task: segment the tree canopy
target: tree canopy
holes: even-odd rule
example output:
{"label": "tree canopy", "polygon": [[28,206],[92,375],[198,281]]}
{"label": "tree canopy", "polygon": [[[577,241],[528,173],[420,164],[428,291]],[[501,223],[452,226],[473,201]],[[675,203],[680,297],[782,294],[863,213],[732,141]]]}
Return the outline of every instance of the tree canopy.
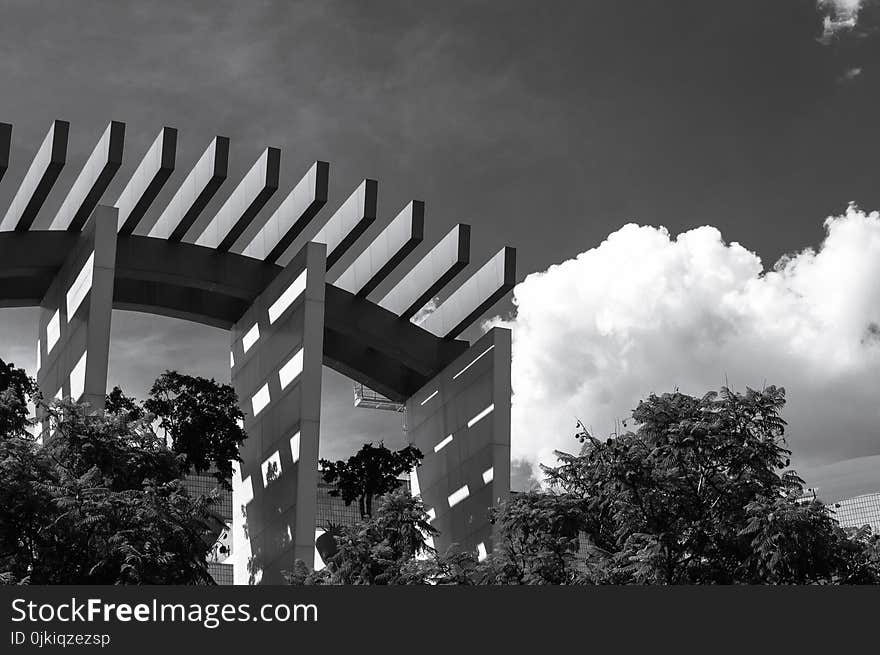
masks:
{"label": "tree canopy", "polygon": [[244,415],[239,406],[237,396],[232,386],[218,383],[211,379],[181,374],[175,371],[166,371],[153,384],[143,408],[157,419],[159,428],[171,442],[172,449],[183,456],[185,469],[201,474],[211,470],[221,486],[231,490],[232,460],[239,461],[238,448],[247,436],[243,428]]}
{"label": "tree canopy", "polygon": [[0,416],[14,418],[3,423],[0,435],[0,580],[7,583],[24,582],[35,584],[212,584],[205,557],[214,543],[217,523],[212,508],[217,495],[193,497],[181,481],[190,468],[186,449],[169,447],[167,439],[152,430],[154,417],[117,389],[110,394],[106,413],[95,413],[65,400],[42,405],[49,414],[53,432],[42,446],[28,431],[29,421],[20,409],[30,398],[41,404],[32,381],[20,369],[0,363]]}
{"label": "tree canopy", "polygon": [[785,402],[785,389],[770,386],[761,391],[750,389],[738,394],[726,388],[697,398],[677,392],[651,396],[639,403],[632,416],[638,429],[601,441],[582,429],[577,436],[584,446],[578,456],[560,453],[560,466],[546,469],[548,481],[559,493],[560,502],[577,502],[582,532],[589,536],[589,562],[603,572],[602,581],[657,584],[754,583],[793,584],[816,583],[855,583],[875,581],[879,572],[864,564],[864,543],[850,538],[836,523],[822,502],[803,500],[803,481],[789,469],[791,452],[784,442],[785,423],[780,414]]}
{"label": "tree canopy", "polygon": [[[649,396],[632,411],[633,429],[601,440],[579,425],[579,454],[558,453],[559,465],[545,468],[547,488],[514,495],[490,513],[497,530],[493,552],[483,559],[453,546],[448,552],[435,552],[430,538],[437,536],[420,499],[400,486],[399,475],[417,466],[423,455],[411,445],[396,452],[369,443],[347,461],[321,461],[323,478],[347,504],[357,501],[362,519],[351,526],[333,526],[326,567],[316,573],[299,561],[287,577],[292,584],[880,584],[880,538],[867,528],[842,530],[823,503],[804,495],[804,483],[790,467],[791,453],[785,442],[784,389],[771,387],[737,393],[726,388],[697,398],[677,392]],[[230,462],[244,437],[235,392],[227,385],[166,371],[142,404],[114,388],[101,414],[62,400],[45,405],[25,371],[0,361],[0,582],[46,584],[211,584],[205,559],[216,535],[215,496],[192,497],[181,480],[187,473],[210,471],[228,487]],[[32,401],[48,411],[53,434],[42,446],[31,434],[27,406]]]}
{"label": "tree canopy", "polygon": [[328,493],[335,497],[341,497],[347,506],[356,500],[361,517],[365,518],[372,515],[372,504],[374,498],[395,490],[400,486],[399,476],[403,473],[411,470],[419,464],[423,456],[420,450],[410,445],[396,451],[391,451],[381,443],[377,446],[368,443],[346,461],[339,460],[334,462],[322,458],[319,462],[323,481],[335,487]]}
{"label": "tree canopy", "polygon": [[649,396],[632,412],[634,430],[600,440],[579,425],[580,454],[558,453],[559,465],[545,468],[548,489],[515,494],[491,513],[498,532],[493,551],[482,562],[472,553],[453,548],[447,553],[436,552],[425,543],[417,548],[388,550],[404,524],[408,535],[430,536],[420,499],[384,496],[375,517],[344,529],[339,549],[322,572],[308,573],[301,563],[289,580],[297,584],[880,584],[880,538],[867,528],[842,530],[822,502],[805,497],[802,479],[789,468],[791,452],[785,444],[784,389],[772,387],[736,393],[726,388],[697,398],[677,392]]}
{"label": "tree canopy", "polygon": [[412,497],[405,490],[399,489],[382,496],[379,502],[376,515],[353,525],[340,527],[336,537],[336,551],[322,571],[312,572],[302,561],[298,561],[293,571],[287,574],[288,583],[298,585],[376,585],[425,584],[430,571],[424,570],[416,558],[433,552],[426,539],[438,533],[430,525],[425,509],[420,499]]}

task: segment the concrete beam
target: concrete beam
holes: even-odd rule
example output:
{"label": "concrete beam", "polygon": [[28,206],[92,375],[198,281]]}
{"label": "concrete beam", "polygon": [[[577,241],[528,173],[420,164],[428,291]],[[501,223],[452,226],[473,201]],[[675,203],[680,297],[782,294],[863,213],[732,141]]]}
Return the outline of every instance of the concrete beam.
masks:
{"label": "concrete beam", "polygon": [[404,400],[449,360],[459,355],[468,345],[464,342],[441,340],[408,321],[402,321],[393,313],[379,307],[370,301],[328,284],[325,311],[325,364],[394,400]]}
{"label": "concrete beam", "polygon": [[277,189],[279,182],[281,150],[270,147],[265,150],[213,218],[195,241],[196,245],[212,248],[219,251],[229,251],[233,245],[255,218],[264,205]]}
{"label": "concrete beam", "polygon": [[[229,330],[284,268],[278,265],[232,253],[221,253],[191,244],[170,242],[136,234],[117,236],[113,308],[174,317]],[[467,342],[441,339],[368,300],[327,283],[325,293],[325,364],[395,400],[406,399],[467,346]],[[44,230],[0,233],[0,307],[38,306],[71,251],[76,248],[80,233]]]}
{"label": "concrete beam", "polygon": [[5,123],[0,123],[0,180],[1,182],[8,167],[10,156],[12,129],[12,125]]}
{"label": "concrete beam", "polygon": [[119,212],[119,220],[118,233],[123,234],[131,234],[142,220],[146,212],[169,178],[175,167],[177,136],[177,129],[169,127],[163,127],[128,182],[115,204]]}
{"label": "concrete beam", "polygon": [[0,231],[26,231],[30,228],[65,164],[68,144],[69,122],[57,120],[54,121],[35,156],[0,224]]}
{"label": "concrete beam", "polygon": [[327,245],[327,269],[330,270],[334,265],[376,218],[377,210],[377,190],[378,184],[375,180],[365,179],[341,206],[336,211],[319,231],[312,240],[317,243],[323,243]]}
{"label": "concrete beam", "polygon": [[124,123],[113,121],[107,127],[87,160],[48,229],[59,230],[80,231],[94,210],[122,163],[125,127]]}
{"label": "concrete beam", "polygon": [[41,301],[38,338],[39,364],[37,382],[45,398],[50,399],[58,395],[89,403],[94,410],[103,408],[106,391],[116,259],[117,209],[100,205],[95,210],[84,231],[78,234],[74,244]]}
{"label": "concrete beam", "polygon": [[[245,256],[273,263],[277,262],[291,244],[309,224],[321,208],[326,204],[328,197],[329,163],[321,161],[316,161],[252,239],[249,244],[240,251]],[[234,246],[232,252],[240,252]]]}
{"label": "concrete beam", "polygon": [[469,263],[470,225],[458,224],[408,272],[406,276],[376,304],[393,312],[403,319],[408,320],[456,276]]}
{"label": "concrete beam", "polygon": [[221,136],[216,136],[181,185],[165,209],[148,232],[149,236],[176,242],[180,241],[213,197],[227,176],[229,151],[229,138]]}
{"label": "concrete beam", "polygon": [[407,205],[344,272],[334,281],[335,285],[356,295],[366,297],[421,243],[424,233],[424,202],[415,200]]}
{"label": "concrete beam", "polygon": [[515,286],[515,248],[505,247],[447,298],[443,303],[419,325],[434,335],[444,338],[455,338],[473,322]]}

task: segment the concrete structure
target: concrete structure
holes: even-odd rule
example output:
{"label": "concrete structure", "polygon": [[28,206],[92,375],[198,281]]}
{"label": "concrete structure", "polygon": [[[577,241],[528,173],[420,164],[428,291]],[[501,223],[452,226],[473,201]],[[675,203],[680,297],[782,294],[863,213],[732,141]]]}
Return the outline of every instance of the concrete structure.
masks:
{"label": "concrete structure", "polygon": [[0,181],[1,181],[8,167],[11,147],[12,125],[5,123],[0,123]]}
{"label": "concrete structure", "polygon": [[89,404],[95,409],[102,409],[106,393],[112,304],[115,277],[117,210],[100,206],[83,232],[77,234],[60,268],[41,299],[37,342],[38,384],[45,397],[72,397]]}
{"label": "concrete structure", "polygon": [[[440,549],[455,544],[484,554],[493,548],[487,510],[509,493],[510,334],[501,328],[492,330],[472,344],[457,337],[514,285],[514,249],[505,248],[454,291],[420,327],[409,320],[469,264],[469,226],[459,225],[429,251],[381,301],[367,298],[394,270],[401,268],[424,235],[424,204],[411,201],[369,245],[358,242],[377,215],[377,182],[366,178],[325,220],[319,216],[328,199],[329,164],[315,161],[271,216],[260,216],[267,199],[280,185],[280,150],[268,148],[208,221],[195,222],[227,177],[229,139],[216,137],[161,212],[151,213],[153,200],[174,174],[177,138],[174,128],[163,127],[112,207],[98,205],[122,162],[124,124],[110,123],[54,216],[38,216],[66,158],[68,123],[54,122],[0,225],[0,306],[41,306],[37,330],[38,382],[46,397],[67,396],[101,409],[106,388],[111,316],[114,308],[176,317],[231,331],[230,375],[246,417],[247,440],[233,478],[232,547],[236,583],[277,583],[298,558],[313,563],[322,364],[339,371],[394,406],[406,405],[407,438],[427,455],[411,482],[432,509]],[[0,124],[0,171],[7,165],[11,128]],[[351,266],[327,276],[345,253],[354,253]]]}
{"label": "concrete structure", "polygon": [[0,231],[15,230],[26,230],[30,228],[65,164],[68,140],[69,124],[65,121],[54,121],[36,154],[0,224]]}
{"label": "concrete structure", "polygon": [[177,129],[164,127],[156,138],[120,195],[115,205],[119,212],[119,222],[118,231],[122,234],[131,234],[138,225],[174,170],[176,158]]}
{"label": "concrete structure", "polygon": [[232,329],[232,381],[245,413],[245,429],[249,436],[241,450],[240,474],[234,478],[234,494],[246,508],[240,517],[248,526],[247,537],[241,529],[234,533],[234,549],[252,562],[246,580],[236,572],[236,583],[282,583],[281,571],[289,567],[290,551],[295,558],[310,562],[314,550],[315,494],[317,475],[320,422],[326,246],[310,242],[271,282]]}
{"label": "concrete structure", "polygon": [[424,456],[421,466],[411,473],[413,494],[420,494],[432,518],[432,525],[440,532],[434,546],[443,552],[454,544],[483,554],[491,550],[493,537],[487,514],[488,508],[507,499],[510,488],[510,362],[511,350],[510,331],[494,328],[477,341],[410,398],[406,405],[406,426],[408,441],[421,450]]}
{"label": "concrete structure", "polygon": [[229,139],[218,135],[212,141],[202,156],[180,186],[177,192],[164,210],[145,231],[150,236],[171,241],[180,241],[213,197],[227,176],[229,149]]}

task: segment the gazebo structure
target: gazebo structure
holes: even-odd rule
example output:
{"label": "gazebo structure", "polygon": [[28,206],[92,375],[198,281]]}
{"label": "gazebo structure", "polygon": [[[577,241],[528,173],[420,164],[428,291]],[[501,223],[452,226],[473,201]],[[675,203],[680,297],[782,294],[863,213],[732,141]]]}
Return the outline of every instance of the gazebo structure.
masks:
{"label": "gazebo structure", "polygon": [[[403,264],[423,238],[424,203],[413,200],[368,244],[360,238],[377,217],[377,181],[366,179],[331,212],[327,212],[329,164],[317,160],[271,214],[262,209],[279,187],[281,151],[267,147],[209,221],[197,220],[226,180],[230,140],[217,135],[181,182],[167,206],[153,212],[154,199],[175,173],[177,130],[165,126],[160,132],[113,203],[104,203],[104,194],[123,162],[124,123],[110,122],[53,216],[39,214],[66,161],[69,123],[54,121],[0,221],[0,307],[40,306],[36,336],[38,383],[45,397],[69,397],[101,410],[106,393],[112,308],[180,318],[229,330],[231,379],[245,413],[246,440],[233,481],[233,557],[236,583],[278,583],[296,559],[313,562],[322,365],[329,366],[390,401],[405,405],[408,440],[426,455],[412,481],[413,493],[420,493],[440,534],[436,546],[442,550],[454,543],[483,555],[493,547],[487,510],[508,495],[510,479],[510,333],[495,327],[472,343],[458,339],[464,330],[514,286],[515,250],[506,246],[471,275],[418,325],[410,321],[420,308],[451,284],[469,262],[470,227],[460,223],[410,267],[403,279],[382,297],[374,298],[377,286]],[[9,163],[12,126],[0,123],[0,184]],[[344,252],[359,252],[350,266],[339,266]]]}

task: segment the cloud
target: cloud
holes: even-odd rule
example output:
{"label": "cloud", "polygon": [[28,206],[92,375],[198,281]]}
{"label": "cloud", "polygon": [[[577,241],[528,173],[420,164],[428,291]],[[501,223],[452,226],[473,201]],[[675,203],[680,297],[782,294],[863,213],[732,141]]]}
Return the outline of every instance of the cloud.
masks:
{"label": "cloud", "polygon": [[823,33],[819,41],[826,45],[830,44],[834,38],[840,34],[852,31],[856,28],[864,0],[818,0],[817,5],[820,10],[825,12],[823,23]]}
{"label": "cloud", "polygon": [[846,71],[838,80],[839,82],[844,83],[852,81],[862,73],[862,68],[858,67],[854,67]]}
{"label": "cloud", "polygon": [[553,463],[553,450],[576,451],[575,422],[580,419],[598,436],[607,436],[644,396],[676,389],[696,395],[726,384],[735,389],[775,384],[787,388],[788,441],[797,462],[809,466],[880,453],[877,425],[880,421],[880,221],[880,215],[850,206],[843,215],[825,220],[826,235],[818,250],[809,249],[783,258],[767,272],[758,256],[738,243],[725,243],[719,230],[708,225],[672,237],[666,229],[629,224],[608,236],[600,245],[543,272],[530,275],[514,289],[515,317],[493,322],[513,329],[513,362],[512,459]]}
{"label": "cloud", "polygon": [[416,313],[410,320],[413,323],[420,326],[429,316],[435,312],[439,305],[438,298],[433,298],[420,309]]}

